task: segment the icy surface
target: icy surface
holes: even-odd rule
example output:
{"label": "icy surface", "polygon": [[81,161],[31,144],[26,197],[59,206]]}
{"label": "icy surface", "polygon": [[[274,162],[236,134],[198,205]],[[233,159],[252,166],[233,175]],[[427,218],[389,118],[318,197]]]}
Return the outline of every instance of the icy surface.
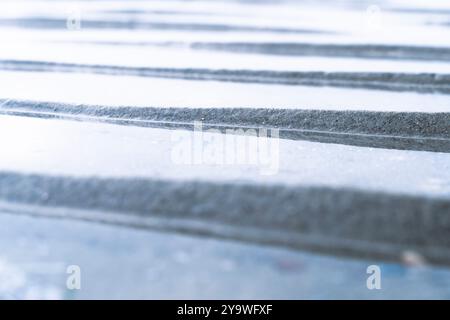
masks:
{"label": "icy surface", "polygon": [[[370,260],[355,260],[339,259],[275,248],[202,238],[144,231],[83,222],[46,219],[0,213],[0,299],[143,299],[383,299],[450,299],[450,272],[446,269],[423,267],[410,267]],[[367,290],[367,267],[374,264],[380,266],[382,277],[382,290]],[[68,277],[67,268],[73,264],[81,268],[81,290],[67,290],[66,283]]]}

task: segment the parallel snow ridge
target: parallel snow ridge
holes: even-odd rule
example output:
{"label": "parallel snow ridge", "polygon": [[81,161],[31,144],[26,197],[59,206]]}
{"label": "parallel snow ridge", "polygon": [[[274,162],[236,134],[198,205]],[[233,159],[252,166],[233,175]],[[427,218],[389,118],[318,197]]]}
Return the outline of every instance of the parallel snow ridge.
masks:
{"label": "parallel snow ridge", "polygon": [[351,58],[356,57],[370,59],[417,60],[444,61],[450,61],[450,48],[446,47],[429,47],[389,45],[325,44],[307,43],[279,43],[275,42],[269,43],[254,43],[232,42],[224,43],[204,42],[195,42],[189,45],[195,49],[202,49],[226,51],[232,52],[259,53],[271,55],[300,56],[350,57]]}
{"label": "parallel snow ridge", "polygon": [[190,69],[168,68],[128,67],[118,66],[59,63],[39,61],[25,61],[3,60],[0,64],[0,69],[11,71],[52,72],[88,73],[109,75],[147,77],[209,81],[211,81],[292,85],[313,86],[325,86],[358,88],[399,91],[411,91],[427,93],[441,93],[450,94],[450,75],[434,74],[383,73],[351,72],[299,72],[277,71],[233,70]]}
{"label": "parallel snow ridge", "polygon": [[400,261],[404,252],[414,249],[430,263],[450,266],[450,245],[447,237],[450,221],[446,214],[450,208],[450,199],[433,199],[383,193],[367,193],[359,190],[310,187],[289,188],[282,185],[222,184],[203,182],[185,182],[138,179],[89,179],[1,173],[0,198],[10,200],[8,206],[0,202],[0,207],[3,211],[39,216],[77,219],[156,230],[170,231],[266,244],[286,246],[292,248],[364,258]]}
{"label": "parallel snow ridge", "polygon": [[360,146],[394,149],[432,151],[450,153],[450,113],[349,111],[309,110],[254,108],[196,108],[126,107],[92,106],[30,101],[7,100],[0,107],[0,114],[55,119],[65,119],[111,123],[119,125],[128,125],[142,127],[154,127],[178,129],[193,129],[197,121],[201,121],[204,129],[214,129],[226,133],[228,129],[278,129],[280,138]]}

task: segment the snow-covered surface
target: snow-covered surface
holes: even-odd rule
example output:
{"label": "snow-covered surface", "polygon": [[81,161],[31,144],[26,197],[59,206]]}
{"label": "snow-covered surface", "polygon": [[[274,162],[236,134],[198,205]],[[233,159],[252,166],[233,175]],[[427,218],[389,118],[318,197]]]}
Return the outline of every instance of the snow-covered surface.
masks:
{"label": "snow-covered surface", "polygon": [[[199,141],[191,131],[133,126],[125,117],[120,124],[101,123],[99,118],[47,119],[40,113],[5,115],[8,101],[43,102],[102,106],[106,115],[117,106],[168,108],[249,108],[299,109],[304,110],[420,112],[432,119],[450,112],[450,84],[446,78],[450,73],[450,2],[445,0],[317,1],[82,1],[0,0],[0,151],[1,194],[11,196],[0,201],[0,298],[189,298],[450,298],[448,268],[426,267],[412,268],[380,261],[354,260],[208,238],[114,226],[63,219],[68,203],[58,203],[62,208],[49,205],[53,199],[67,199],[72,181],[124,179],[132,183],[140,180],[197,184],[199,195],[210,185],[216,185],[208,204],[194,203],[184,210],[194,216],[208,210],[220,216],[222,208],[212,195],[223,186],[233,195],[233,186],[238,184],[292,190],[314,187],[356,191],[373,197],[380,192],[385,198],[375,198],[381,206],[390,203],[401,204],[401,208],[389,208],[397,220],[390,224],[387,215],[367,214],[381,225],[359,220],[365,213],[346,198],[337,198],[336,208],[349,208],[333,234],[342,229],[353,236],[359,232],[348,227],[358,223],[373,230],[384,224],[386,233],[403,245],[414,235],[422,237],[413,244],[448,244],[445,235],[450,197],[450,156],[445,127],[432,143],[442,142],[444,152],[413,151],[430,149],[403,144],[400,151],[394,143],[388,149],[357,146],[329,143],[274,138],[262,141],[269,153],[256,152],[254,162],[224,164],[212,161],[236,155],[236,150],[225,149],[225,135],[218,133],[204,133]],[[169,79],[110,72],[106,75],[88,66],[152,68],[219,70],[225,72],[265,71],[290,72],[294,71],[343,72],[352,80],[342,88],[328,79],[310,86],[260,83],[244,77],[223,81],[199,81],[176,75]],[[194,46],[204,44],[278,44],[282,54],[244,50],[237,52]],[[430,83],[439,87],[440,94],[420,93],[417,82],[411,88],[394,85],[399,74],[410,75],[413,82],[428,73]],[[82,268],[82,291],[66,290],[66,266],[74,264]],[[368,290],[366,269],[369,264],[380,265],[383,273],[382,291]],[[37,194],[40,213],[30,218],[14,199],[33,199]],[[352,87],[365,76],[357,72],[382,73],[381,86]],[[286,54],[287,44],[315,44],[307,54]],[[281,206],[275,209],[287,223],[303,213]],[[323,200],[318,197],[303,205],[313,211],[326,203],[333,209],[333,196]],[[61,182],[66,194],[62,197],[41,193],[55,182]],[[103,190],[88,190],[79,199],[95,200],[111,195]],[[419,118],[410,117],[404,128],[420,128]],[[45,210],[58,212],[61,221],[43,218]],[[192,142],[187,158],[176,152]],[[26,183],[27,174],[36,174],[38,183]],[[231,135],[237,140],[248,144],[248,135]],[[421,205],[411,209],[406,199],[418,200]],[[163,205],[176,203],[177,199],[166,199],[162,190]],[[334,45],[339,51],[324,52],[324,45]],[[357,47],[342,57],[342,48]],[[378,239],[375,231],[362,240]],[[328,223],[336,222],[336,217],[324,215]],[[432,139],[415,139],[426,146]],[[71,64],[69,68],[57,67],[54,63]],[[42,69],[25,71],[27,64]],[[17,207],[12,215],[5,204]],[[422,259],[413,252],[413,264]],[[8,181],[23,181],[9,188]],[[139,201],[153,196],[138,194]],[[250,148],[236,145],[244,154]],[[263,217],[266,224],[272,217]]]}
{"label": "snow-covered surface", "polygon": [[[149,78],[126,76],[47,73],[17,72],[1,71],[0,76],[0,87],[9,99],[98,105],[109,106],[163,107],[230,108],[260,107],[271,108],[342,110],[429,112],[448,112],[450,108],[450,99],[448,95],[438,94],[422,94],[411,92],[399,92],[372,90],[323,87],[311,87],[223,82]],[[169,89],[172,94],[167,94]]]}
{"label": "snow-covered surface", "polygon": [[[193,133],[189,131],[146,128],[93,123],[1,116],[0,121],[0,150],[9,150],[0,159],[0,171],[31,173],[66,176],[128,177],[194,181],[227,182],[237,181],[254,183],[357,188],[363,190],[382,191],[396,193],[419,194],[450,198],[450,154],[427,152],[380,149],[280,139],[262,138],[214,133]],[[250,155],[247,149],[252,143],[252,139],[258,144],[258,153]],[[240,151],[244,155],[243,160],[238,162]],[[228,157],[232,160],[227,164]]]}

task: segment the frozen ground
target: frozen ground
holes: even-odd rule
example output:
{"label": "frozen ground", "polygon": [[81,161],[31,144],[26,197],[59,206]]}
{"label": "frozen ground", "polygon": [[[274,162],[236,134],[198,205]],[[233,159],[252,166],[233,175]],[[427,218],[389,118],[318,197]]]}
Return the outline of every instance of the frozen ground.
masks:
{"label": "frozen ground", "polygon": [[[270,247],[263,247],[235,242],[219,241],[211,239],[137,230],[83,222],[32,218],[1,213],[0,221],[0,298],[19,299],[128,299],[132,298],[157,299],[375,299],[389,298],[434,299],[450,298],[450,271],[445,268],[411,267],[369,260],[346,260]],[[368,290],[366,286],[366,268],[373,263],[379,264],[383,275],[382,290]],[[71,265],[78,265],[81,269],[81,291],[66,290],[67,269]]]}
{"label": "frozen ground", "polygon": [[[0,209],[0,298],[48,298],[52,299],[103,298],[365,298],[449,298],[450,230],[450,7],[448,1],[184,1],[0,1]],[[382,273],[382,290],[369,290],[366,285],[368,265],[379,265]],[[67,290],[67,266],[81,267],[82,290]],[[249,132],[268,133],[270,138],[248,137]],[[245,155],[241,163],[236,159],[240,151]]]}

